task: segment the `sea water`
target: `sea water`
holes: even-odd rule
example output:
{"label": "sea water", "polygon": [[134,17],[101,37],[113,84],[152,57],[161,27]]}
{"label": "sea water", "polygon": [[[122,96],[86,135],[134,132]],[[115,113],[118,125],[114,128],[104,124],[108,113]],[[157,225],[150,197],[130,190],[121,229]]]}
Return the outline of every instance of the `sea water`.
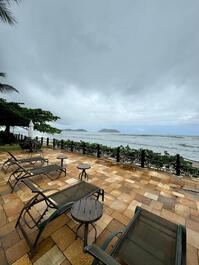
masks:
{"label": "sea water", "polygon": [[[64,140],[83,141],[91,143],[97,143],[113,147],[122,146],[128,146],[135,149],[149,149],[162,154],[166,151],[170,154],[174,155],[179,154],[185,158],[190,159],[195,161],[199,161],[199,136],[192,136],[170,135],[143,135],[116,133],[106,133],[92,132],[64,131],[60,134],[51,135],[38,132],[34,130],[34,137],[37,136],[49,137],[50,139],[54,138],[59,140],[63,139]],[[13,133],[20,133],[27,136],[27,131],[18,127]]]}
{"label": "sea water", "polygon": [[97,143],[113,147],[121,146],[119,145],[128,146],[132,148],[137,149],[143,148],[144,149],[150,149],[156,152],[163,153],[166,151],[170,154],[179,154],[185,158],[191,159],[199,162],[199,136],[192,136],[158,135],[137,135],[133,134],[111,133],[84,132],[64,131],[60,134],[54,135],[55,136],[49,135],[47,136],[51,138],[62,139],[69,139],[75,141],[80,141],[80,140],[91,143]]}

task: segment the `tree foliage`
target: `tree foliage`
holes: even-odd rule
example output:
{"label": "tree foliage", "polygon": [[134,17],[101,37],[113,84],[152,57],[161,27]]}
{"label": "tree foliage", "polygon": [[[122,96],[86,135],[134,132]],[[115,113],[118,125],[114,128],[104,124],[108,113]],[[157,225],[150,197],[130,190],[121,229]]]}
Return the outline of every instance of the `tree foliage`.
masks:
{"label": "tree foliage", "polygon": [[61,132],[60,130],[50,125],[49,122],[53,122],[59,119],[59,117],[54,115],[49,111],[44,110],[40,109],[34,109],[23,107],[23,103],[8,102],[4,99],[0,99],[0,126],[15,126],[28,127],[29,125],[30,120],[32,120],[34,124],[34,128],[39,131],[48,133],[52,134]]}

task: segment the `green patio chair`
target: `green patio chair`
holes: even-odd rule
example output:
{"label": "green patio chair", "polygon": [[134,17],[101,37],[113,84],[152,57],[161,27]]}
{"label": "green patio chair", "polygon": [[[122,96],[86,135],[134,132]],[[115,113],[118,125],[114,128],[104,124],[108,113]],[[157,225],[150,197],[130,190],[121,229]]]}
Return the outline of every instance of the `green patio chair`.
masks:
{"label": "green patio chair", "polygon": [[16,186],[18,182],[22,181],[24,179],[39,175],[47,175],[53,172],[60,172],[60,175],[63,171],[64,172],[66,176],[66,168],[63,167],[56,164],[49,165],[42,167],[36,167],[28,169],[26,169],[21,165],[17,162],[15,164],[19,167],[13,172],[12,172],[8,179],[8,182],[11,187],[11,192],[13,192],[15,187]]}
{"label": "green patio chair", "polygon": [[[54,220],[61,215],[65,213],[70,210],[73,204],[80,199],[92,196],[98,200],[101,195],[103,202],[104,198],[104,190],[87,182],[81,181],[65,189],[57,191],[50,195],[45,194],[50,190],[41,190],[38,186],[28,179],[23,179],[24,184],[31,189],[32,192],[36,194],[24,207],[21,212],[17,221],[16,227],[19,227],[28,243],[31,251],[33,253],[42,233],[48,224]],[[32,212],[32,208],[40,202],[43,202],[42,208],[42,212],[40,212],[40,216],[35,217]],[[36,233],[35,237],[33,241],[28,237],[28,231],[32,231]],[[50,216],[49,214],[49,210],[51,210]]]}
{"label": "green patio chair", "polygon": [[9,168],[14,165],[16,165],[16,163],[21,164],[32,164],[30,165],[35,166],[35,164],[39,162],[40,163],[43,165],[45,163],[49,164],[48,163],[48,159],[45,158],[41,156],[30,157],[28,158],[19,159],[16,157],[10,152],[7,153],[11,156],[3,163],[2,170],[6,173]]}
{"label": "green patio chair", "polygon": [[[101,248],[93,244],[85,247],[85,250],[95,258],[92,265],[100,264],[113,265],[163,265],[186,265],[186,232],[184,227],[170,222],[150,212],[139,207],[137,207],[133,218],[123,232],[116,232],[110,235]],[[105,251],[112,239],[120,234],[120,236],[117,242],[114,246],[110,254]]]}

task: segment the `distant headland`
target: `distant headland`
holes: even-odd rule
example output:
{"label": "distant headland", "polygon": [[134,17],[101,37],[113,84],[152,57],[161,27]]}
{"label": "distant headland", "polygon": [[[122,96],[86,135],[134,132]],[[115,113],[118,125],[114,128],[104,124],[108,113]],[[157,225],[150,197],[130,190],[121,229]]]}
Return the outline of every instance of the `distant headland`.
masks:
{"label": "distant headland", "polygon": [[115,129],[102,129],[97,132],[108,133],[120,133],[120,131]]}
{"label": "distant headland", "polygon": [[67,131],[80,132],[87,132],[87,130],[83,129],[62,129],[62,131]]}

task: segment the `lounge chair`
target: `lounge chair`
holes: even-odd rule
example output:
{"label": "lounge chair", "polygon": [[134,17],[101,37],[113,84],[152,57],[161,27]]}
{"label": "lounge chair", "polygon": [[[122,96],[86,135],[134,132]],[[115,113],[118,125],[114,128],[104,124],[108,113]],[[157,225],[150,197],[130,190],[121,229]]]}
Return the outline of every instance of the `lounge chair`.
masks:
{"label": "lounge chair", "polygon": [[[133,218],[123,232],[116,232],[109,236],[100,249],[97,245],[89,245],[84,249],[95,258],[92,265],[100,264],[113,265],[118,265],[122,264],[129,265],[186,265],[186,232],[184,227],[170,222],[162,218],[139,207],[137,207]],[[112,239],[120,234],[121,235],[109,255],[105,251]]]}
{"label": "lounge chair", "polygon": [[[12,193],[14,189],[18,182],[26,178],[27,178],[39,175],[47,175],[50,173],[58,171],[61,175],[62,172],[64,172],[66,176],[66,168],[60,166],[55,164],[49,165],[42,167],[37,167],[29,169],[26,169],[22,166],[16,162],[16,163],[18,166],[18,168],[12,173],[11,174],[8,180],[8,184],[9,183],[11,187],[11,189]],[[14,182],[14,184],[11,183]]]}
{"label": "lounge chair", "polygon": [[[101,195],[104,201],[104,190],[98,187],[86,182],[82,181],[74,185],[62,190],[60,190],[48,196],[45,193],[50,190],[42,190],[35,185],[34,183],[27,179],[23,179],[23,183],[29,187],[33,193],[37,194],[25,205],[20,214],[15,227],[19,227],[27,241],[29,245],[32,253],[33,252],[42,233],[46,226],[52,221],[64,213],[71,209],[73,203],[85,197],[94,196],[98,199]],[[45,205],[42,207],[43,211],[37,219],[32,215],[31,211],[32,207],[41,202]],[[29,238],[27,233],[25,229],[25,225],[30,231],[28,232],[37,230],[33,243]],[[51,209],[55,210],[50,216],[45,219],[47,211]]]}
{"label": "lounge chair", "polygon": [[39,162],[43,165],[45,163],[49,164],[48,163],[48,159],[45,158],[41,156],[29,157],[30,158],[19,159],[12,154],[13,153],[8,152],[8,153],[10,156],[4,163],[2,167],[2,171],[3,169],[5,173],[6,173],[10,166],[15,165],[16,165],[16,161],[19,164],[30,164],[34,166],[37,162]]}

